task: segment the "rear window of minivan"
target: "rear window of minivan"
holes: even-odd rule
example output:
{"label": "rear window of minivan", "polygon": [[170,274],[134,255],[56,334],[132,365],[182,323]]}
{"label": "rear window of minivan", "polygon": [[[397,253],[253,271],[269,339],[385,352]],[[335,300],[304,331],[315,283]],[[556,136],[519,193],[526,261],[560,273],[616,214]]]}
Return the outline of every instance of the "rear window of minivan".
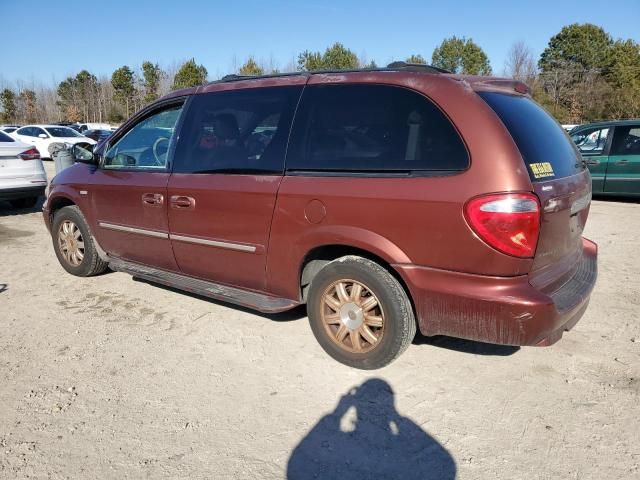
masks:
{"label": "rear window of minivan", "polygon": [[530,98],[525,96],[494,92],[479,92],[479,96],[491,107],[501,120],[511,135],[526,163],[530,177],[532,181],[545,181],[569,176],[579,173],[585,168],[582,163],[579,152],[564,130],[544,109]]}

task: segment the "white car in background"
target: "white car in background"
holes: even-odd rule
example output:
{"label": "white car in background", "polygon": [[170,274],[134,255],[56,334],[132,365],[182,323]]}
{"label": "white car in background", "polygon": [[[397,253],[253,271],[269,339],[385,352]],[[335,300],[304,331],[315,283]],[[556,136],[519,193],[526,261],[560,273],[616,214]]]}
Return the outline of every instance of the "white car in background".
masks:
{"label": "white car in background", "polygon": [[63,143],[68,144],[87,143],[93,145],[97,143],[93,140],[83,136],[74,130],[68,127],[56,125],[26,125],[11,133],[12,137],[22,142],[35,146],[43,159],[50,159],[51,157],[48,148],[51,143]]}
{"label": "white car in background", "polygon": [[80,133],[83,133],[88,130],[109,130],[113,131],[116,130],[116,127],[112,127],[110,124],[102,123],[81,123],[77,125]]}
{"label": "white car in background", "polygon": [[20,128],[20,125],[1,125],[0,127],[0,131],[9,134]]}
{"label": "white car in background", "polygon": [[37,149],[32,145],[20,142],[3,132],[0,132],[0,201],[7,200],[16,208],[31,208],[37,203],[39,197],[44,194],[47,183],[47,177]]}

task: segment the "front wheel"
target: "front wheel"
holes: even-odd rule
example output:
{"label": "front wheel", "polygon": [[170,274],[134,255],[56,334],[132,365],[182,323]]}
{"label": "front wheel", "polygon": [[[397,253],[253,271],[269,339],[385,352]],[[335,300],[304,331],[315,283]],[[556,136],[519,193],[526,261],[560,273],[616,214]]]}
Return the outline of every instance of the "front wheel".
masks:
{"label": "front wheel", "polygon": [[52,229],[53,245],[58,259],[62,267],[68,272],[74,275],[84,277],[95,275],[104,272],[107,268],[107,263],[100,259],[86,220],[77,206],[67,206],[56,212],[53,220]]}
{"label": "front wheel", "polygon": [[344,256],[325,265],[313,279],[310,286],[307,307],[311,328],[316,338],[325,351],[337,361],[359,369],[376,369],[388,365],[408,347],[416,333],[416,324],[411,304],[403,287],[388,271],[378,264],[365,258],[354,256]]}

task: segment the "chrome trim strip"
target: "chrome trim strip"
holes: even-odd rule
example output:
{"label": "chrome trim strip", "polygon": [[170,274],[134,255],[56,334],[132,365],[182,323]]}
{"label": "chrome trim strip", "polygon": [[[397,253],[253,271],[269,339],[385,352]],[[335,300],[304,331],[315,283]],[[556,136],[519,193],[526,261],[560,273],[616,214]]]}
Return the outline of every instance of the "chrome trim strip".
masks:
{"label": "chrome trim strip", "polygon": [[635,181],[640,180],[640,176],[634,177],[612,177],[606,176],[606,181],[620,180],[621,181]]}
{"label": "chrome trim strip", "polygon": [[151,237],[168,239],[169,237],[168,233],[164,232],[160,232],[151,230],[137,228],[103,222],[98,221],[98,225],[103,228],[119,231],[149,236]]}
{"label": "chrome trim strip", "polygon": [[222,241],[210,240],[187,236],[170,234],[170,239],[173,240],[209,246],[217,247],[246,252],[254,253],[256,250],[255,246],[248,245]]}

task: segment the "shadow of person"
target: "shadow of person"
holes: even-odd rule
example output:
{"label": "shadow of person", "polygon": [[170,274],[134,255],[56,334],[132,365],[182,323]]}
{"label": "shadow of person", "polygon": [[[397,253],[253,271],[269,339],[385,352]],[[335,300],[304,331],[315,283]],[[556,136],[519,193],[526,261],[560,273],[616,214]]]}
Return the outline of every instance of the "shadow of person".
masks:
{"label": "shadow of person", "polygon": [[287,469],[287,480],[310,479],[422,479],[450,480],[455,478],[456,472],[455,461],[446,449],[411,420],[400,415],[395,408],[393,390],[385,380],[374,378],[367,381],[342,396],[334,411],[322,418],[296,447],[289,458]]}
{"label": "shadow of person", "polygon": [[8,288],[7,284],[4,284],[0,283],[0,293],[4,293]]}

